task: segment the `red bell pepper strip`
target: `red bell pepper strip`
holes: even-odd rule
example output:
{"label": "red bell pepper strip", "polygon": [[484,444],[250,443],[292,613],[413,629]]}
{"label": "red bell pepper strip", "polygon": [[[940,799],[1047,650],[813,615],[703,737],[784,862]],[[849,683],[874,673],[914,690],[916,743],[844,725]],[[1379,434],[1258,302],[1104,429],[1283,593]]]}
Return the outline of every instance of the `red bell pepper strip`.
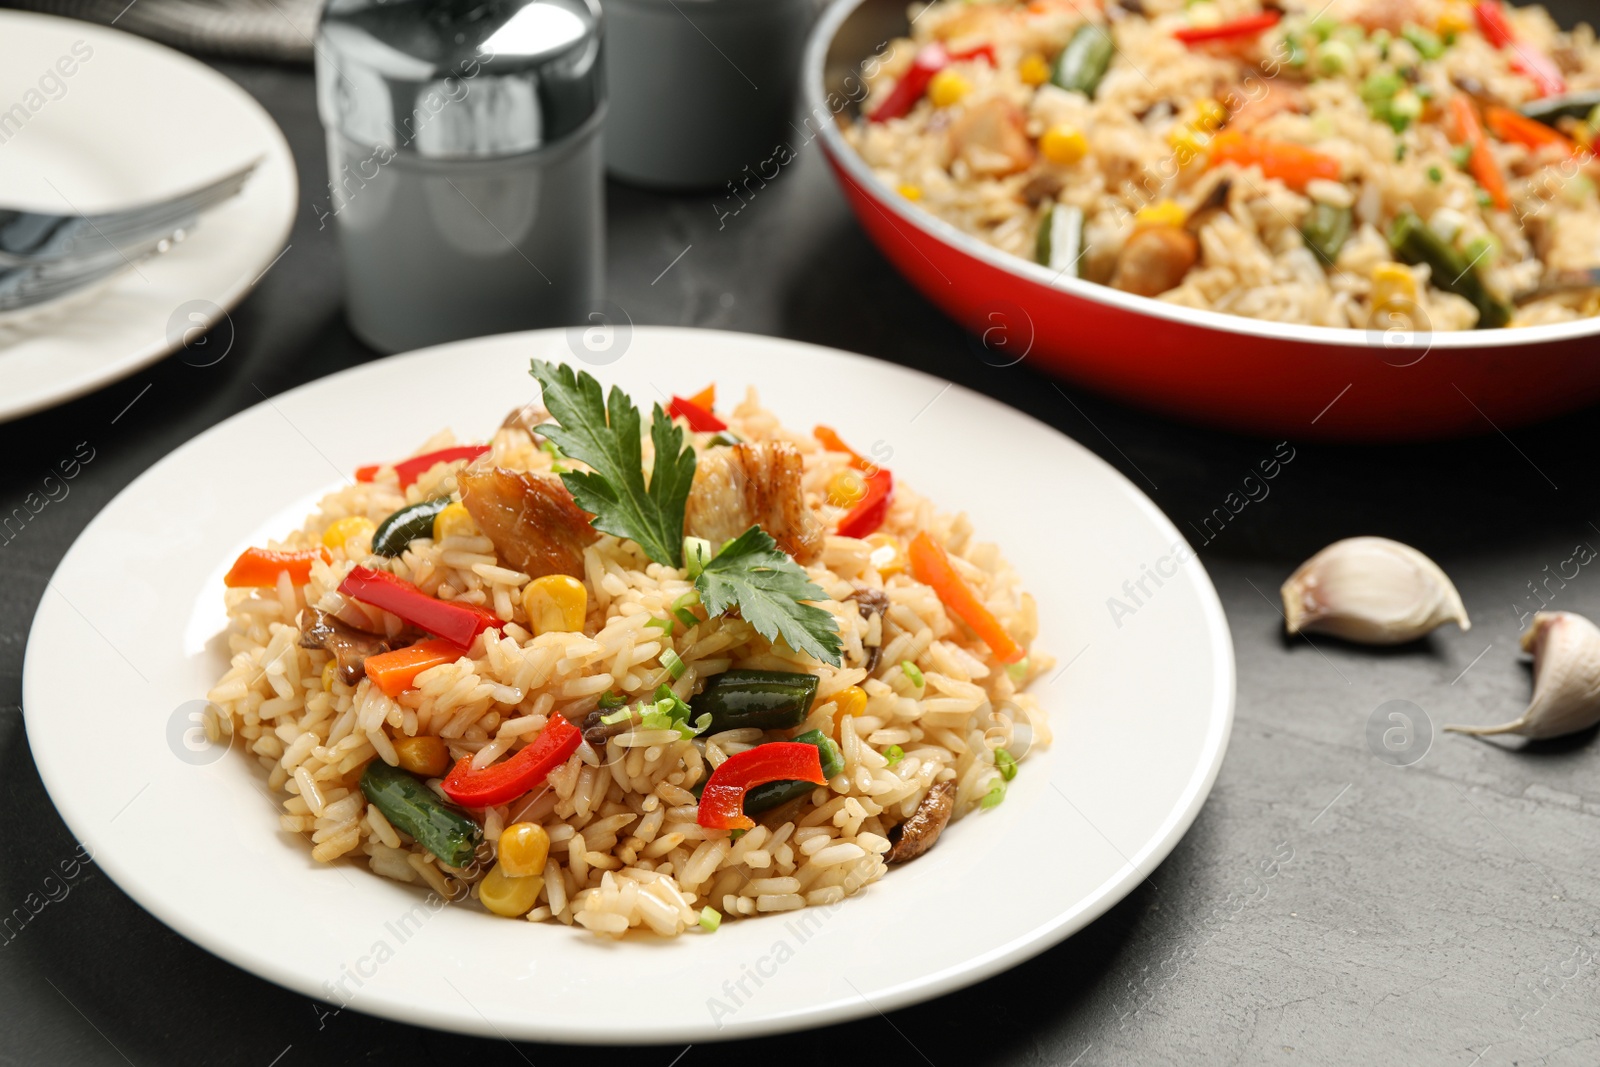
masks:
{"label": "red bell pepper strip", "polygon": [[742,812],[746,790],[775,781],[796,780],[825,785],[819,747],[801,742],[771,742],[731,755],[713,771],[702,793],[697,814],[697,824],[712,829],[749,829],[755,826],[754,821]]}
{"label": "red bell pepper strip", "polygon": [[866,479],[866,493],[839,522],[837,532],[840,536],[860,539],[868,536],[881,527],[888,513],[893,497],[893,478],[891,472],[884,468],[879,468]]}
{"label": "red bell pepper strip", "polygon": [[1505,177],[1492,153],[1474,104],[1467,96],[1459,94],[1452,97],[1449,104],[1452,121],[1451,140],[1458,145],[1466,145],[1469,149],[1468,163],[1470,172],[1489,196],[1496,210],[1507,211],[1510,207],[1510,196]]}
{"label": "red bell pepper strip", "polygon": [[284,551],[248,548],[238,558],[224,577],[224,585],[230,588],[254,587],[259,588],[276,586],[279,574],[287,573],[293,586],[302,586],[309,582],[312,565],[318,559],[331,563],[331,556],[325,548],[295,551]]}
{"label": "red bell pepper strip", "polygon": [[913,575],[917,581],[932,587],[946,607],[965,622],[989,647],[1000,662],[1012,665],[1025,657],[1024,652],[953,567],[944,549],[930,538],[926,532],[919,532],[910,545],[909,554]]}
{"label": "red bell pepper strip", "polygon": [[507,760],[476,771],[472,769],[472,757],[461,757],[441,784],[444,792],[453,802],[469,808],[487,808],[507,803],[541,785],[551,772],[566,763],[582,741],[582,732],[559,713],[553,713],[538,737]]}
{"label": "red bell pepper strip", "polygon": [[[436,464],[475,459],[489,451],[489,445],[468,445],[451,447],[413,457],[393,464],[401,487],[406,488],[413,484]],[[356,469],[357,482],[373,482],[381,469],[381,465],[369,465]]]}
{"label": "red bell pepper strip", "polygon": [[939,43],[930,43],[918,51],[911,66],[879,106],[869,114],[869,121],[880,122],[905,116],[925,94],[934,76],[948,65],[951,57]]}
{"label": "red bell pepper strip", "polygon": [[716,417],[709,409],[702,406],[694,400],[674,396],[667,408],[668,415],[673,418],[682,418],[687,422],[690,429],[695,432],[719,432],[727,429],[726,424]]}
{"label": "red bell pepper strip", "polygon": [[1557,130],[1503,106],[1491,105],[1485,109],[1485,126],[1502,141],[1520,144],[1535,152],[1554,145],[1569,157],[1576,157],[1586,152],[1578,144]]}
{"label": "red bell pepper strip", "polygon": [[1209,151],[1210,167],[1232,162],[1243,168],[1258,167],[1266,178],[1280,180],[1291,188],[1303,192],[1312,180],[1319,179],[1338,181],[1343,173],[1339,160],[1295,143],[1266,140],[1246,136],[1236,131],[1224,130],[1213,138]]}
{"label": "red bell pepper strip", "polygon": [[1282,18],[1282,11],[1266,11],[1260,14],[1249,16],[1214,26],[1192,27],[1180,29],[1174,32],[1174,37],[1186,44],[1238,39],[1257,36],[1276,25]]}
{"label": "red bell pepper strip", "polygon": [[504,622],[491,612],[479,606],[440,600],[425,593],[413,584],[388,572],[357,565],[338,588],[341,593],[363,603],[388,611],[414,626],[445,640],[463,650],[468,649],[476,637],[486,629],[504,627]]}
{"label": "red bell pepper strip", "polygon": [[993,45],[986,43],[958,52],[954,51],[948,53],[950,59],[964,61],[976,59],[983,59],[992,67],[997,66],[997,59]]}
{"label": "red bell pepper strip", "polygon": [[1567,83],[1558,65],[1547,55],[1534,45],[1518,40],[1499,0],[1480,0],[1473,9],[1482,35],[1497,48],[1511,48],[1515,54],[1511,64],[1513,68],[1533,81],[1540,97],[1561,95],[1567,91]]}

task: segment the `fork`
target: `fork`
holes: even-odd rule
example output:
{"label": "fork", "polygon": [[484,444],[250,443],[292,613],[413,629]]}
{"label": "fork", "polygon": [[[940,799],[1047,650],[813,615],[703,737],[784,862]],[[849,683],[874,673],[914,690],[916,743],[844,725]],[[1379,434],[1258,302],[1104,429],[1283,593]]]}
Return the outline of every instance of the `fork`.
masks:
{"label": "fork", "polygon": [[236,195],[258,166],[259,159],[205,185],[164,200],[118,211],[96,214],[56,214],[0,208],[0,269],[32,267],[88,255],[96,255],[128,245],[140,245],[169,236],[202,212]]}

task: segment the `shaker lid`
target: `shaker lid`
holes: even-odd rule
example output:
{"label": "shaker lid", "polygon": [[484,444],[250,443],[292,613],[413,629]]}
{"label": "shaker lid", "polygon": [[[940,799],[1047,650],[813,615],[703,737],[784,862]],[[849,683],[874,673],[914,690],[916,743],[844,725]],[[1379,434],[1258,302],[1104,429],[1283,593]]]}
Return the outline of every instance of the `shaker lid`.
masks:
{"label": "shaker lid", "polygon": [[517,154],[557,142],[581,127],[604,104],[604,81],[600,49],[601,15],[597,0],[330,0],[322,16],[315,53],[319,111],[323,124],[359,143],[430,158],[470,158]]}

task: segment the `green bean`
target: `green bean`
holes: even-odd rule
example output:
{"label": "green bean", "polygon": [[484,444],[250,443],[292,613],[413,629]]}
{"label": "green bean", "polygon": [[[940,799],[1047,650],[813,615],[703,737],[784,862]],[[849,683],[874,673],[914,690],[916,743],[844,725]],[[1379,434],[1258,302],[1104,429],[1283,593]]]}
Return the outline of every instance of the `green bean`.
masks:
{"label": "green bean", "polygon": [[442,861],[454,867],[462,867],[472,861],[481,832],[478,824],[459,810],[442,802],[419,780],[405,771],[390,766],[381,759],[373,759],[360,779],[360,788],[366,797],[395,828],[407,834]]}
{"label": "green bean", "polygon": [[1077,277],[1082,240],[1083,211],[1075,206],[1056,204],[1046,210],[1036,238],[1036,258],[1039,263],[1060,274]]}
{"label": "green bean", "polygon": [[782,729],[798,726],[808,714],[817,691],[818,677],[811,674],[769,671],[736,670],[724,672],[709,679],[703,690],[690,701],[691,721],[697,721],[704,714],[711,714],[710,733],[739,728]]}
{"label": "green bean", "polygon": [[387,557],[401,556],[412,540],[432,536],[434,518],[451,503],[451,498],[446,496],[409,505],[392,514],[382,522],[374,532],[371,547],[374,554]]}
{"label": "green bean", "polygon": [[1350,207],[1339,207],[1319,202],[1313,206],[1302,228],[1302,233],[1305,243],[1321,260],[1325,266],[1331,266],[1336,260],[1342,248],[1350,237],[1353,227],[1353,213]]}
{"label": "green bean", "polygon": [[1052,83],[1063,89],[1079,92],[1093,99],[1098,87],[1108,70],[1114,51],[1113,41],[1106,29],[1086,23],[1078,29],[1056,61],[1051,78]]}
{"label": "green bean", "polygon": [[1590,90],[1565,95],[1541,98],[1522,105],[1519,109],[1521,115],[1554,127],[1560,118],[1567,117],[1583,120],[1588,118],[1593,110],[1600,106],[1600,90]]}
{"label": "green bean", "polygon": [[1480,312],[1478,328],[1498,328],[1506,326],[1512,318],[1512,307],[1490,291],[1476,265],[1435,233],[1413,212],[1405,212],[1396,218],[1390,230],[1389,239],[1392,249],[1401,260],[1412,265],[1426,264],[1430,267],[1433,283],[1436,287],[1463,297],[1473,303]]}

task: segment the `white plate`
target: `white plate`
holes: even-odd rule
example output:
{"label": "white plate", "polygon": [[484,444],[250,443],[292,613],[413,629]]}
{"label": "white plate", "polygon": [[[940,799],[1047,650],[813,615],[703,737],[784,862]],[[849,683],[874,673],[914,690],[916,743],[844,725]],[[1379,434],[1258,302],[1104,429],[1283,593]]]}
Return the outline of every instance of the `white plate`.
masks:
{"label": "white plate", "polygon": [[[189,724],[185,714],[227,666],[213,639],[223,625],[221,574],[240,548],[295,526],[319,495],[360,464],[402,456],[442,425],[468,438],[489,434],[509,408],[535,396],[528,358],[574,359],[561,330],[511,335],[440,347],[367,365],[304,386],[235,416],[172,453],[118,496],[72,546],[46,592],[29,637],[23,687],[27,733],[45,785],[70,827],[120,887],[175,930],[245,969],[307,994],[402,1021],[492,1036],[587,1043],[694,1042],[804,1028],[889,1010],[963,987],[1042,951],[1094,919],[1133,888],[1164,858],[1194,819],[1217,773],[1231,725],[1235,672],[1226,620],[1200,563],[1172,561],[1181,535],[1129,481],[1073,441],[1001,404],[919,373],[811,345],[726,333],[641,327],[620,359],[591,369],[642,402],[716,381],[725,399],[753,385],[791,428],[826,422],[857,445],[888,445],[895,474],[945,507],[969,512],[981,538],[997,540],[1039,601],[1041,638],[1063,666],[1036,687],[1053,720],[1057,743],[1027,759],[1001,807],[956,823],[932,851],[836,907],[727,923],[714,935],[610,943],[573,928],[508,922],[467,906],[428,913],[418,891],[348,864],[319,868],[302,839],[280,831],[258,767],[238,753],[192,752],[173,736]],[[1148,569],[1165,572],[1118,627],[1106,605]]]}
{"label": "white plate", "polygon": [[207,329],[239,301],[282,250],[295,213],[296,174],[289,148],[268,114],[242,88],[191,58],[136,36],[74,20],[0,10],[0,205],[50,212],[99,212],[180,193],[260,158],[262,165],[239,196],[205,215],[184,241],[99,288],[34,312],[0,318],[0,422],[60,403],[134,372],[180,347],[187,332]]}

